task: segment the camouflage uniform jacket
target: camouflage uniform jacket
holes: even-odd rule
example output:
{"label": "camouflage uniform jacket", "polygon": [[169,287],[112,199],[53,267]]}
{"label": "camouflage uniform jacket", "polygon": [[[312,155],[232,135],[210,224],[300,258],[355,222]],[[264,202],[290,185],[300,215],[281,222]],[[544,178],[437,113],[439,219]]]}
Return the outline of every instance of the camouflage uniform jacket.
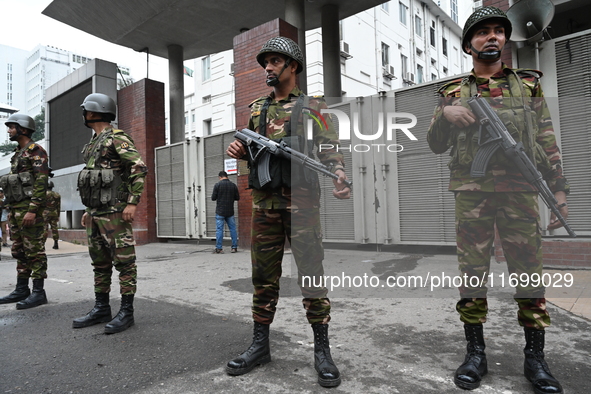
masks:
{"label": "camouflage uniform jacket", "polygon": [[[530,137],[533,145],[531,154],[548,184],[553,192],[562,191],[569,192],[569,185],[562,173],[561,154],[558,149],[550,115],[539,80],[541,72],[534,70],[512,70],[503,63],[501,71],[493,75],[489,79],[476,77],[473,70],[470,76],[452,81],[440,88],[439,93],[442,97],[440,104],[436,107],[427,136],[428,143],[434,153],[441,154],[451,148],[449,165],[451,172],[449,190],[454,191],[513,192],[536,192],[535,188],[529,184],[517,169],[500,149],[492,157],[484,177],[471,178],[470,171],[472,156],[461,152],[477,151],[478,122],[463,129],[457,128],[443,117],[443,107],[451,105],[463,105],[469,108],[465,99],[477,92],[484,98],[490,98],[489,104],[499,113],[512,114],[512,118],[499,115],[517,142],[521,139],[527,145],[527,129],[523,115],[524,97],[513,98],[523,95],[529,100],[532,111],[532,128],[535,135]],[[522,83],[521,91],[517,96],[511,86],[511,79],[516,81],[518,76]],[[514,134],[514,128],[519,130]]]}
{"label": "camouflage uniform jacket", "polygon": [[11,209],[22,209],[35,214],[42,215],[46,202],[46,194],[49,176],[48,155],[44,148],[37,144],[31,141],[28,145],[21,149],[17,147],[15,153],[11,159],[11,174],[16,174],[24,172],[30,172],[34,178],[33,193],[30,199],[26,198],[18,202],[9,204]]}
{"label": "camouflage uniform jacket", "polygon": [[[259,132],[260,117],[262,108],[267,99],[271,99],[267,112],[266,137],[277,140],[287,135],[285,128],[286,123],[290,122],[291,112],[295,106],[297,99],[304,93],[296,86],[286,98],[279,101],[275,101],[273,92],[269,95],[258,98],[249,104],[251,114],[248,124],[249,129]],[[318,199],[311,198],[312,192],[319,193],[319,191],[311,191],[299,187],[293,191],[285,186],[278,189],[264,190],[252,189],[252,198],[254,207],[265,209],[284,209],[296,206],[300,208],[318,206]],[[324,116],[324,121],[314,122],[313,131],[313,141],[316,146],[323,144],[329,144],[335,147],[339,145],[338,136],[329,116]],[[317,152],[318,159],[325,165],[334,165],[334,170],[344,167],[343,155],[334,149],[323,149]],[[306,98],[304,109],[320,112],[320,110],[328,108],[322,95]],[[292,135],[304,135],[304,123],[307,117],[306,111],[302,111],[296,130],[291,132]]]}
{"label": "camouflage uniform jacket", "polygon": [[[135,146],[132,138],[121,130],[116,130],[111,127],[107,127],[101,133],[109,133],[105,138],[99,138],[100,134],[94,134],[90,142],[84,146],[82,153],[86,164],[85,169],[96,169],[103,168],[118,171],[123,181],[118,191],[127,194],[127,201],[119,201],[113,206],[107,206],[103,208],[87,208],[86,212],[95,216],[118,212],[122,212],[128,204],[138,204],[143,191],[147,168]],[[100,158],[98,162],[96,162],[97,153]]]}
{"label": "camouflage uniform jacket", "polygon": [[58,192],[47,190],[45,211],[47,216],[59,216],[61,208],[61,196]]}

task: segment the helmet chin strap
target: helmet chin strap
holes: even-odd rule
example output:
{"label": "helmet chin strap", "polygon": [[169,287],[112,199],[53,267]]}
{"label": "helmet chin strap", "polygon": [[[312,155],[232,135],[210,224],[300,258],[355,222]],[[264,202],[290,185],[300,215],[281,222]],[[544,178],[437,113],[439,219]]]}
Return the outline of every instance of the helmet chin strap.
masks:
{"label": "helmet chin strap", "polygon": [[87,111],[85,110],[83,110],[83,114],[84,124],[87,128],[93,128],[89,125],[90,123],[105,122],[109,123],[112,121],[102,114],[100,119],[86,119],[86,115]]}
{"label": "helmet chin strap", "polygon": [[[10,140],[13,141],[17,141],[19,136],[25,136],[30,138],[30,137],[23,129],[19,124],[15,124],[17,132],[15,135],[9,137]],[[32,133],[31,134],[32,136]]]}
{"label": "helmet chin strap", "polygon": [[92,127],[88,124],[92,123],[103,122],[103,119],[97,119],[87,120],[85,117],[84,119],[84,124],[86,127],[91,128]]}
{"label": "helmet chin strap", "polygon": [[470,43],[470,49],[475,53],[476,53],[479,59],[490,60],[492,60],[497,59],[501,57],[501,52],[500,50],[496,51],[482,52],[484,51],[477,51]]}
{"label": "helmet chin strap", "polygon": [[285,70],[289,65],[290,64],[292,59],[290,58],[288,58],[285,63],[284,66],[278,75],[275,77],[268,78],[266,81],[266,84],[271,87],[275,86],[280,83],[279,78]]}

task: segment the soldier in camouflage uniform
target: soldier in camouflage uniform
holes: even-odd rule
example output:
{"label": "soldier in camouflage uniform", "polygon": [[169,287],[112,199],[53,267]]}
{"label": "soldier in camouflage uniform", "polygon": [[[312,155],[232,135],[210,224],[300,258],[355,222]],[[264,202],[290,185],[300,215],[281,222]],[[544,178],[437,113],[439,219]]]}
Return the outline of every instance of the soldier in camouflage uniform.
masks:
{"label": "soldier in camouflage uniform", "polygon": [[[511,69],[501,62],[500,55],[504,45],[511,35],[512,26],[504,12],[494,7],[484,7],[475,11],[468,19],[463,31],[462,42],[463,50],[472,56],[474,67],[470,76],[450,82],[439,89],[442,99],[434,114],[427,138],[432,152],[439,154],[451,149],[451,177],[449,189],[455,193],[457,248],[460,271],[470,277],[485,278],[481,286],[465,283],[459,289],[461,298],[456,307],[464,324],[468,353],[463,364],[457,370],[454,377],[455,384],[464,389],[476,389],[487,372],[483,327],[487,315],[486,278],[488,274],[495,226],[498,230],[510,274],[525,274],[532,278],[542,275],[541,227],[537,193],[500,149],[492,157],[483,177],[471,177],[470,169],[478,147],[478,122],[465,100],[476,94],[487,99],[516,141],[524,144],[527,153],[537,165],[559,203],[561,214],[567,218],[566,196],[570,189],[561,169],[561,155],[557,146],[548,108],[544,100],[540,83],[541,71],[525,69]],[[561,393],[562,389],[558,381],[551,375],[543,356],[545,328],[551,325],[542,286],[520,285],[516,287],[515,299],[518,305],[518,321],[524,328],[526,340],[524,374],[533,383],[535,393]],[[553,215],[548,230],[563,226]]]}
{"label": "soldier in camouflage uniform", "polygon": [[[16,302],[16,309],[26,309],[48,303],[44,287],[44,280],[47,276],[47,259],[43,240],[44,224],[42,215],[45,205],[49,170],[47,153],[42,147],[31,140],[31,136],[35,131],[35,121],[27,115],[17,113],[10,116],[5,123],[8,127],[9,139],[18,143],[11,161],[11,174],[0,177],[0,185],[5,192],[7,205],[10,209],[9,221],[11,229],[12,249],[12,255],[17,261],[17,282],[16,289],[6,297],[0,298],[0,304]],[[31,293],[28,283],[31,276],[33,280],[33,289]]]}
{"label": "soldier in camouflage uniform", "polygon": [[[318,373],[318,383],[326,388],[340,385],[340,374],[331,357],[328,338],[328,323],[330,319],[330,304],[325,287],[310,288],[302,286],[301,275],[316,276],[323,275],[323,252],[319,208],[320,189],[317,174],[272,156],[270,166],[271,183],[260,185],[256,165],[252,166],[249,176],[249,185],[252,189],[253,208],[251,242],[252,277],[254,288],[252,311],[254,322],[254,339],[250,347],[238,357],[227,364],[226,370],[229,375],[244,375],[256,366],[270,361],[269,336],[269,326],[273,320],[279,295],[279,282],[286,236],[290,242],[297,269],[308,321],[312,325],[315,341],[315,368]],[[305,110],[319,111],[327,106],[322,97],[306,97],[296,85],[296,74],[303,70],[304,62],[302,52],[295,42],[285,37],[275,37],[264,44],[257,56],[257,61],[266,70],[267,85],[273,87],[271,94],[257,99],[250,104],[251,112],[248,128],[277,141],[282,140],[295,149],[308,154],[312,152],[313,144],[327,144],[338,145],[338,136],[329,118],[324,128],[314,126],[313,141],[306,141],[303,124]],[[332,194],[338,198],[349,198],[350,189],[341,182],[346,179],[342,155],[333,149],[317,152],[321,162],[332,167],[339,176]],[[247,158],[245,147],[237,140],[228,147],[227,154],[234,158]]]}
{"label": "soldier in camouflage uniform", "polygon": [[44,244],[48,236],[49,231],[51,228],[54,244],[52,249],[59,249],[58,243],[59,237],[58,224],[61,207],[61,195],[53,190],[54,185],[52,181],[49,181],[46,202],[46,207],[43,213],[44,222],[45,222],[44,240]]}
{"label": "soldier in camouflage uniform", "polygon": [[[86,97],[81,105],[86,126],[93,129],[94,134],[90,142],[83,148],[83,154],[86,165],[78,176],[78,187],[83,202],[87,207],[81,223],[87,230],[88,242],[94,273],[95,307],[84,316],[73,320],[73,328],[81,328],[104,322],[109,322],[105,327],[105,334],[117,333],[125,330],[134,324],[133,305],[137,276],[136,258],[132,225],[136,208],[143,190],[147,168],[135,146],[132,138],[120,130],[113,129],[110,123],[116,118],[116,103],[109,97],[97,92]],[[112,320],[109,298],[113,265],[119,273],[120,292],[122,296],[120,312]]]}

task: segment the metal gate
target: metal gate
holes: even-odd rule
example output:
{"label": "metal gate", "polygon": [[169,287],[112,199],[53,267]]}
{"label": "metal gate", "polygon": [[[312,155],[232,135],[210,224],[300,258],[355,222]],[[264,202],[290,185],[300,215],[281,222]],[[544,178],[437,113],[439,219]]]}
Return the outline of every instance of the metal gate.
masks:
{"label": "metal gate", "polygon": [[157,218],[157,236],[165,238],[180,238],[189,239],[202,237],[205,227],[205,211],[204,196],[202,192],[203,176],[202,167],[197,158],[201,157],[199,140],[192,140],[161,147],[155,149]]}

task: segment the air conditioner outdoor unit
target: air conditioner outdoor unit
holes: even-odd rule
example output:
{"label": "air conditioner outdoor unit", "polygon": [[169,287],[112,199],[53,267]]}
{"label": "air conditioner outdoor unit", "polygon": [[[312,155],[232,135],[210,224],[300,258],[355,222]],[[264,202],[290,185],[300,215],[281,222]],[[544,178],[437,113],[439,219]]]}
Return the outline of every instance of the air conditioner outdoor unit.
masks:
{"label": "air conditioner outdoor unit", "polygon": [[393,79],[395,78],[394,73],[394,67],[391,65],[386,65],[382,67],[383,75],[385,77],[389,79]]}
{"label": "air conditioner outdoor unit", "polygon": [[406,75],[406,81],[409,82],[413,82],[413,83],[415,82],[415,78],[414,73],[410,72],[407,72]]}
{"label": "air conditioner outdoor unit", "polygon": [[346,42],[341,40],[340,43],[340,56],[346,59],[352,58],[349,51],[349,44]]}

